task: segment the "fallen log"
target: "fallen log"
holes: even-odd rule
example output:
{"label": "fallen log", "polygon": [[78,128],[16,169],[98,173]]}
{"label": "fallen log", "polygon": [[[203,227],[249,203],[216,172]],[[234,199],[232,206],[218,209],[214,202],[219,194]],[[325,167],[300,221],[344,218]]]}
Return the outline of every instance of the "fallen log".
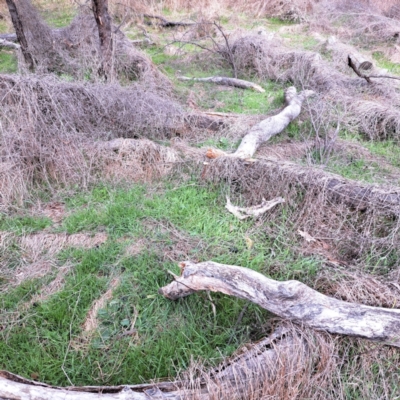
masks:
{"label": "fallen log", "polygon": [[13,49],[19,49],[20,47],[20,45],[11,41],[9,41],[5,39],[0,39],[0,47],[8,48]]}
{"label": "fallen log", "polygon": [[300,114],[303,101],[308,97],[314,95],[314,92],[310,90],[305,90],[297,94],[297,91],[295,87],[289,87],[285,92],[286,107],[278,114],[262,121],[252,127],[242,140],[237,150],[232,154],[228,154],[218,150],[218,151],[209,150],[207,153],[207,158],[216,158],[224,155],[227,156],[246,159],[252,157],[260,145],[284,130],[289,124],[293,120]]}
{"label": "fallen log", "polygon": [[163,17],[158,15],[144,14],[143,15],[144,18],[153,19],[160,21],[154,25],[160,26],[165,28],[178,27],[185,26],[185,27],[194,25],[197,23],[193,22],[174,21],[170,21]]}
{"label": "fallen log", "polygon": [[266,92],[261,86],[251,82],[240,79],[227,77],[222,77],[216,76],[200,78],[195,78],[183,76],[178,76],[177,78],[182,81],[207,82],[225,86],[230,86],[239,88],[244,89],[248,89],[256,91],[262,93]]}
{"label": "fallen log", "polygon": [[180,263],[181,271],[181,277],[174,276],[175,280],[171,283],[159,289],[160,293],[171,300],[175,300],[203,290],[223,293],[250,301],[279,316],[300,323],[318,330],[326,331],[331,333],[358,337],[385,344],[400,347],[400,309],[388,309],[345,302],[324,295],[295,280],[281,282],[270,279],[259,273],[247,268],[221,264],[209,261],[196,264],[189,261]]}

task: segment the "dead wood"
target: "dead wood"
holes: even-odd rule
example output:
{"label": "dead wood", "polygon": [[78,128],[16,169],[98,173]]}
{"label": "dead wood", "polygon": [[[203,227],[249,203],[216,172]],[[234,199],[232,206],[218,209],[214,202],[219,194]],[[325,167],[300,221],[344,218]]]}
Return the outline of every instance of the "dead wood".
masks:
{"label": "dead wood", "polygon": [[161,16],[157,15],[147,14],[143,14],[144,17],[150,19],[154,19],[158,21],[154,24],[156,25],[165,28],[178,27],[180,27],[185,26],[183,27],[191,26],[197,24],[194,22],[172,21],[170,21]]}
{"label": "dead wood", "polygon": [[178,76],[178,79],[182,81],[208,82],[220,85],[227,86],[237,87],[237,88],[253,90],[262,93],[266,92],[261,86],[251,82],[240,79],[225,77],[214,76],[210,77],[198,78],[194,78],[183,76]]}
{"label": "dead wood", "polygon": [[0,34],[0,39],[12,42],[16,42],[18,41],[17,36],[15,33],[7,33],[3,34]]}
{"label": "dead wood", "polygon": [[[23,14],[23,8],[22,10],[18,7],[16,2],[13,0],[6,0],[7,5],[10,13],[11,18],[18,40],[20,44],[22,53],[29,70],[33,71],[35,67],[36,63],[28,42],[27,35],[26,29],[24,21],[25,16]],[[31,8],[32,6],[27,1],[23,0],[20,3],[24,4],[25,7]]]}
{"label": "dead wood", "polygon": [[[253,126],[250,130],[244,137],[235,153],[228,156],[246,159],[252,157],[260,145],[284,130],[289,124],[293,120],[300,114],[303,101],[308,97],[313,95],[314,91],[307,90],[303,91],[298,94],[295,87],[289,87],[285,92],[286,107],[278,114],[268,118]],[[228,155],[222,152],[210,151],[207,152],[207,158],[215,158],[224,155]]]}
{"label": "dead wood", "polygon": [[250,301],[283,318],[292,320],[316,329],[332,333],[359,337],[393,346],[400,347],[400,309],[388,309],[368,306],[346,302],[328,297],[297,281],[278,282],[268,278],[261,274],[243,267],[225,265],[209,261],[196,264],[188,261],[180,263],[181,275],[168,285],[159,289],[160,293],[171,300],[175,300],[203,290],[219,292]]}
{"label": "dead wood", "polygon": [[372,83],[371,78],[382,78],[400,80],[400,77],[398,77],[387,75],[377,75],[371,74],[367,75],[360,71],[363,70],[369,70],[372,66],[372,64],[366,61],[365,61],[360,64],[358,60],[355,60],[354,56],[350,55],[348,55],[348,65],[359,77],[365,79],[368,83]]}
{"label": "dead wood", "polygon": [[100,76],[104,76],[106,80],[110,80],[112,77],[112,73],[113,65],[112,61],[113,51],[112,27],[111,18],[108,12],[108,0],[92,0],[92,7],[94,16],[98,30],[99,37],[100,41],[100,59],[101,67],[99,71]]}
{"label": "dead wood", "polygon": [[259,217],[267,211],[274,207],[275,205],[280,204],[286,201],[280,197],[267,201],[263,198],[261,203],[255,206],[249,207],[240,207],[232,205],[229,197],[227,197],[227,203],[225,208],[234,215],[241,220],[245,219],[251,216],[255,217],[255,218]]}
{"label": "dead wood", "polygon": [[272,173],[276,176],[281,176],[292,177],[301,187],[309,189],[316,188],[328,194],[331,201],[340,201],[345,202],[348,206],[353,207],[359,210],[364,210],[369,208],[380,209],[397,215],[400,204],[400,188],[395,187],[391,189],[383,188],[376,185],[361,184],[357,181],[353,181],[336,174],[330,173],[318,168],[302,166],[295,163],[269,159],[255,161],[251,162],[230,157],[221,157],[210,163],[203,173],[203,177],[210,178],[215,177],[214,173],[218,173],[221,179],[227,179],[226,173],[230,172],[231,177],[237,181],[238,177],[236,174],[240,169],[243,180],[249,179],[249,174],[266,176],[268,173]]}
{"label": "dead wood", "polygon": [[8,48],[11,49],[15,49],[17,50],[21,48],[21,46],[19,44],[9,41],[5,39],[0,39],[0,47]]}

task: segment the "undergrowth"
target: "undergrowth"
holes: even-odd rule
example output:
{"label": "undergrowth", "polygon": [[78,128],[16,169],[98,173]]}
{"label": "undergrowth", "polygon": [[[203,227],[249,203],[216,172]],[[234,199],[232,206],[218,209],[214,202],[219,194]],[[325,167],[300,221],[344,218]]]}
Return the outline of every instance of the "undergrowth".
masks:
{"label": "undergrowth", "polygon": [[[105,244],[93,249],[66,249],[58,255],[58,268],[66,263],[74,264],[61,290],[47,299],[29,304],[29,300],[49,283],[49,278],[29,281],[15,289],[2,292],[0,302],[3,313],[20,312],[19,317],[1,332],[0,353],[0,367],[25,376],[34,376],[42,381],[58,385],[120,384],[125,382],[138,383],[161,377],[170,377],[189,367],[191,360],[201,359],[213,365],[232,352],[241,344],[261,337],[269,314],[252,304],[238,322],[239,315],[245,305],[244,301],[213,293],[210,299],[203,293],[173,303],[157,294],[158,288],[172,281],[168,270],[178,273],[177,262],[189,259],[200,261],[211,259],[218,262],[249,267],[277,279],[295,279],[311,280],[319,268],[319,262],[316,258],[297,257],[284,241],[284,231],[281,238],[269,238],[257,228],[254,221],[241,222],[227,212],[221,199],[221,189],[210,190],[193,180],[184,185],[168,182],[153,192],[142,185],[117,189],[107,186],[99,186],[88,193],[65,198],[69,213],[60,226],[50,227],[54,233],[68,233],[105,231],[109,237]],[[109,283],[117,275],[120,283],[113,291],[113,297],[97,312],[98,326],[87,338],[81,331],[90,305],[106,291]],[[48,227],[48,219],[13,219],[1,225],[3,230],[9,229],[18,234]],[[126,248],[144,240],[143,247],[133,256],[127,255]],[[124,332],[132,328],[135,332],[125,336]]]}

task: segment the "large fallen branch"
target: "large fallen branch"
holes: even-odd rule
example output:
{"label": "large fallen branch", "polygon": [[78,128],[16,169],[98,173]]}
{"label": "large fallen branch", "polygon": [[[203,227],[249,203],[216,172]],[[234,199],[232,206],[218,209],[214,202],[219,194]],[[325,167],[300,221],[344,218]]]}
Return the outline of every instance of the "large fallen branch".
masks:
{"label": "large fallen branch", "polygon": [[194,78],[183,76],[178,76],[178,79],[182,81],[186,81],[207,82],[216,84],[220,85],[229,86],[235,87],[243,89],[250,89],[262,93],[266,92],[261,86],[251,82],[240,79],[227,77],[222,77],[216,76],[200,78]]}
{"label": "large fallen branch", "polygon": [[231,154],[227,154],[218,150],[210,149],[207,153],[207,158],[216,158],[223,155],[234,157],[247,159],[252,157],[260,145],[284,130],[289,124],[293,120],[298,117],[301,111],[301,107],[303,102],[307,97],[311,96],[315,93],[310,90],[305,90],[297,94],[297,91],[295,87],[289,87],[285,92],[286,107],[278,114],[268,118],[260,122],[251,128],[249,132],[244,137],[235,153]]}
{"label": "large fallen branch", "polygon": [[175,300],[203,290],[222,293],[248,300],[281,317],[292,320],[319,330],[323,330],[332,333],[359,337],[389,345],[400,347],[400,309],[388,309],[345,302],[324,295],[310,288],[301,282],[292,280],[281,282],[270,279],[250,269],[207,261],[202,263],[184,262],[180,264],[182,272],[180,277],[175,276],[175,281],[164,287],[160,288],[159,292],[170,300]]}
{"label": "large fallen branch", "polygon": [[19,49],[20,47],[20,45],[16,43],[9,41],[8,41],[5,39],[0,39],[0,47],[8,48],[13,49]]}

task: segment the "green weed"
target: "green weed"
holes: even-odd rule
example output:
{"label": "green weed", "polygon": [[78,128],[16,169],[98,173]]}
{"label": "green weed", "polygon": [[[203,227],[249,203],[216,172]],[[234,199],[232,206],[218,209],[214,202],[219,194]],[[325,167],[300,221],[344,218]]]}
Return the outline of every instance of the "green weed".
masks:
{"label": "green weed", "polygon": [[394,63],[386,59],[383,53],[379,51],[375,51],[374,53],[373,51],[373,58],[376,62],[379,67],[382,68],[387,69],[389,73],[396,75],[400,75],[400,64],[396,63]]}
{"label": "green weed", "polygon": [[3,50],[1,50],[0,53],[0,72],[3,73],[13,73],[17,72],[18,65],[17,63],[17,59],[14,53]]}
{"label": "green weed", "polygon": [[12,217],[7,216],[4,214],[0,214],[0,231],[10,231],[15,233],[18,235],[27,234],[39,231],[51,226],[52,222],[49,218],[43,217],[22,216]]}
{"label": "green weed", "polygon": [[[238,299],[218,294],[211,294],[212,302],[202,292],[174,303],[157,294],[158,288],[172,281],[167,270],[179,271],[177,265],[165,259],[164,252],[179,241],[188,242],[188,257],[200,261],[209,260],[248,267],[278,279],[312,279],[319,267],[318,259],[296,257],[286,242],[284,229],[278,238],[266,237],[262,230],[255,229],[253,220],[241,221],[225,211],[221,188],[203,187],[193,180],[182,187],[173,182],[166,182],[156,193],[148,193],[144,185],[136,185],[130,188],[97,187],[88,193],[65,198],[70,214],[59,229],[70,233],[103,229],[110,235],[107,243],[95,249],[66,249],[59,255],[58,262],[76,265],[67,277],[63,288],[47,300],[31,305],[20,317],[24,324],[15,323],[3,332],[3,340],[0,344],[0,367],[25,376],[36,375],[42,381],[57,385],[76,384],[118,384],[124,382],[137,383],[156,378],[172,376],[189,366],[191,359],[201,359],[210,364],[215,364],[243,343],[261,337],[263,324],[268,320],[268,312],[250,304],[238,325],[237,320],[246,303]],[[111,279],[119,275],[119,285],[113,292],[113,297],[98,313],[99,326],[91,341],[81,346],[70,344],[79,342],[85,317],[93,302],[105,292]],[[33,293],[40,292],[43,281],[29,282],[12,292],[5,294],[2,300],[7,307],[27,301]],[[149,244],[143,251],[135,256],[124,255],[124,246],[137,237],[146,238]],[[132,328],[136,330],[126,335]]]}

